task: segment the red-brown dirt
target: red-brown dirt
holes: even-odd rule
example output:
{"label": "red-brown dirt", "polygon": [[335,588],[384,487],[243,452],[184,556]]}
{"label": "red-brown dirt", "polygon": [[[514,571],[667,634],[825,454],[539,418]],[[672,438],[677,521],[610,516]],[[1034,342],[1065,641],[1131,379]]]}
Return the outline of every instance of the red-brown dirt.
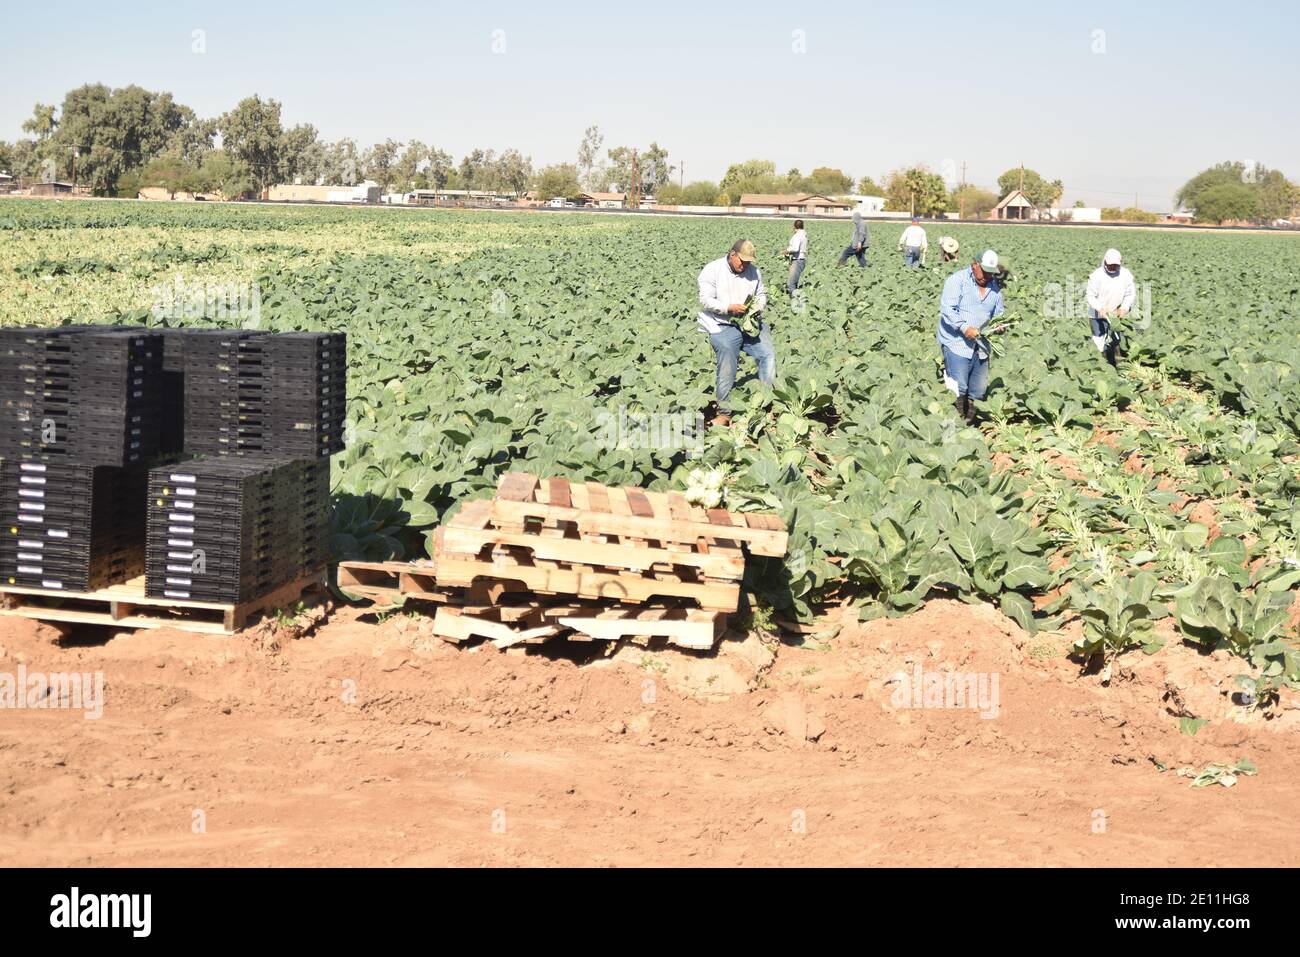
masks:
{"label": "red-brown dirt", "polygon": [[[1028,637],[991,608],[938,599],[908,618],[860,624],[847,614],[799,647],[731,634],[715,655],[626,647],[606,659],[597,645],[572,646],[595,661],[452,646],[429,636],[427,622],[398,614],[378,623],[344,608],[314,635],[277,643],[249,635],[217,640],[172,631],[74,634],[59,645],[55,629],[9,618],[0,627],[0,670],[103,671],[106,684],[103,716],[95,721],[69,710],[0,711],[0,863],[8,865],[849,865],[1299,865],[1300,700],[1288,695],[1276,720],[1247,717],[1229,699],[1240,662],[1171,643],[1156,655],[1124,655],[1110,688],[1059,655],[1074,634]],[[892,676],[974,671],[999,678],[996,717],[960,709],[911,708]],[[1260,769],[1232,786],[1195,789],[1176,770],[1247,757]],[[1179,732],[1178,714],[1210,719],[1194,738]]]}

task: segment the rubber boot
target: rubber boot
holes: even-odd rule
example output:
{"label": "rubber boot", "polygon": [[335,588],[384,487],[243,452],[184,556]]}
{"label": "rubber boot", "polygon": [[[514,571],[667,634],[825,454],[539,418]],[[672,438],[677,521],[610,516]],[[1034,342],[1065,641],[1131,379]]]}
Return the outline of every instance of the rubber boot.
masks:
{"label": "rubber boot", "polygon": [[967,400],[965,396],[958,396],[955,402],[955,409],[959,418],[965,419],[966,415],[966,406]]}
{"label": "rubber boot", "polygon": [[968,426],[972,426],[976,423],[977,414],[976,401],[968,396],[966,399],[965,417],[965,421]]}

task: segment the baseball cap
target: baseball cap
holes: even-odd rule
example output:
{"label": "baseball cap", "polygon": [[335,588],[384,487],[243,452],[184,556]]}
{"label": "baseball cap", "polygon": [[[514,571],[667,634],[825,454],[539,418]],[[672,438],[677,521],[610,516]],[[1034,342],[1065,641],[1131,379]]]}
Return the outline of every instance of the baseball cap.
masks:
{"label": "baseball cap", "polygon": [[995,251],[987,248],[981,255],[979,261],[982,270],[986,273],[992,274],[998,272],[999,262],[999,258]]}
{"label": "baseball cap", "polygon": [[1116,248],[1111,248],[1106,251],[1103,258],[1103,264],[1117,266],[1122,263],[1121,253]]}
{"label": "baseball cap", "polygon": [[756,256],[754,246],[751,241],[742,239],[735,242],[730,251],[736,253],[742,262],[752,263],[756,262]]}

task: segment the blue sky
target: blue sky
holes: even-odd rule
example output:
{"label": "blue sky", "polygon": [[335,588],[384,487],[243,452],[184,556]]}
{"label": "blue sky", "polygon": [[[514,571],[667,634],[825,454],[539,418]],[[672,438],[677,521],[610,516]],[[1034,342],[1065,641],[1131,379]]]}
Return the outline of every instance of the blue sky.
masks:
{"label": "blue sky", "polygon": [[[88,81],[169,91],[204,116],[217,115],[251,92],[282,101],[286,123],[311,122],[327,140],[350,135],[364,145],[390,136],[435,143],[458,157],[472,148],[519,148],[539,165],[572,160],[584,128],[596,122],[610,146],[661,143],[690,179],[720,177],[730,162],[771,158],[780,170],[830,165],[860,177],[918,161],[947,173],[966,163],[968,180],[991,186],[999,172],[1022,163],[1066,184],[1066,200],[1099,205],[1139,204],[1163,211],[1183,180],[1220,159],[1258,160],[1300,179],[1300,70],[1294,53],[1300,6],[1266,0],[1232,8],[1206,2],[953,2],[946,0],[834,3],[749,2],[675,3],[344,3],[145,2],[111,6],[102,2],[9,5],[0,39],[0,139],[15,139],[34,102],[59,103],[67,90]],[[206,52],[193,52],[195,30],[205,31]]]}

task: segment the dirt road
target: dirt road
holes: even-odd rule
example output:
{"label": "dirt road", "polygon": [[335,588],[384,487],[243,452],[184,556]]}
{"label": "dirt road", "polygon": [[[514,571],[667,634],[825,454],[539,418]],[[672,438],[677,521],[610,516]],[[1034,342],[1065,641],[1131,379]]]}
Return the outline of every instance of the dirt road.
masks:
{"label": "dirt road", "polygon": [[[803,648],[732,634],[716,655],[628,647],[605,659],[598,645],[575,645],[570,657],[456,648],[431,637],[421,619],[398,615],[377,623],[345,608],[312,636],[277,643],[264,633],[219,640],[168,631],[71,634],[11,618],[0,623],[0,672],[103,672],[102,717],[69,709],[0,710],[0,859],[4,865],[850,865],[1299,865],[1300,701],[1287,698],[1280,719],[1235,721],[1229,686],[1240,664],[1172,643],[1155,656],[1127,656],[1111,688],[1059,656],[1067,638],[1029,638],[992,610],[937,600],[905,620],[842,624]],[[1193,788],[1177,771],[1246,757],[1260,770],[1230,787]],[[911,707],[941,703],[945,673],[969,680],[967,707]],[[1211,719],[1194,737],[1180,732],[1177,712]]]}

